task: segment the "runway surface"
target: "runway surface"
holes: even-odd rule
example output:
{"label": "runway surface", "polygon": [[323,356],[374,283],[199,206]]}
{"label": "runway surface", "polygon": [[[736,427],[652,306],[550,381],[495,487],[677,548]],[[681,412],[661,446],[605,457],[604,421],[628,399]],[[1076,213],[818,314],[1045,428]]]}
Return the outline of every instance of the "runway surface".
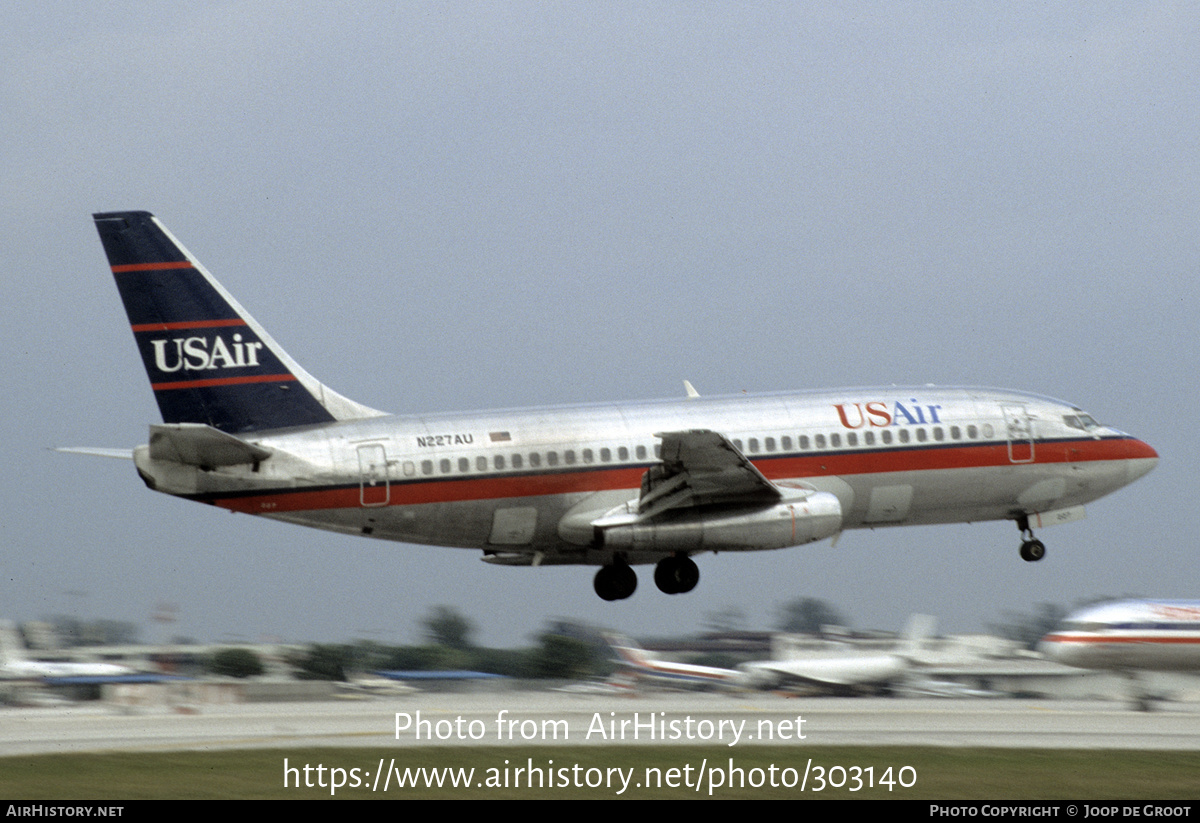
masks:
{"label": "runway surface", "polygon": [[1170,703],[1151,713],[1134,712],[1117,702],[987,700],[786,698],[774,695],[729,696],[710,694],[665,693],[629,696],[550,693],[430,694],[347,701],[202,706],[188,709],[119,710],[94,703],[64,707],[0,709],[0,756],[71,752],[142,752],[321,746],[406,748],[439,745],[655,745],[694,744],[731,747],[773,743],[791,746],[893,746],[1200,750],[1200,705]]}

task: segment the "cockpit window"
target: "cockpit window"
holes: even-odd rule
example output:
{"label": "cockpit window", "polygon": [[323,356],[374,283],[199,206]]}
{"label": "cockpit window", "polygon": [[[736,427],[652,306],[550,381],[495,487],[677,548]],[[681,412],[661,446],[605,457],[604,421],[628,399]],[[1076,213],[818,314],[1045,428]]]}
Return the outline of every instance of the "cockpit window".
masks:
{"label": "cockpit window", "polygon": [[1100,427],[1100,425],[1096,420],[1086,413],[1080,413],[1078,414],[1064,415],[1064,422],[1070,427],[1089,432]]}

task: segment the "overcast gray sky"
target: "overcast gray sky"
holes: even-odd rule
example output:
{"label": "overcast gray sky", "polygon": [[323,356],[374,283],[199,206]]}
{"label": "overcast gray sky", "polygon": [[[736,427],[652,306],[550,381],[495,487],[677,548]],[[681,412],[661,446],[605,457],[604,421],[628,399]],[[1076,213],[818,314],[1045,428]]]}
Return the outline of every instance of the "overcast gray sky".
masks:
{"label": "overcast gray sky", "polygon": [[[0,189],[10,211],[0,258],[10,287],[3,314],[5,415],[0,617],[26,620],[60,612],[148,623],[156,602],[178,604],[177,632],[213,641],[241,638],[418,640],[418,618],[442,603],[474,619],[486,644],[522,645],[550,618],[568,615],[642,635],[698,631],[708,613],[739,607],[752,628],[771,626],[781,603],[807,595],[830,600],[858,627],[898,628],[914,610],[938,615],[943,631],[977,631],[1009,611],[1111,593],[1200,598],[1195,429],[1200,200],[1200,7],[1188,2],[1040,3],[267,3],[22,3],[0,12]],[[701,585],[680,598],[657,593],[647,575],[631,600],[604,604],[591,591],[592,568],[493,569],[472,552],[359,539],[235,515],[148,492],[128,463],[50,453],[52,445],[135,446],[159,418],[89,214],[122,209],[152,210],[309,371],[342,393],[381,410],[414,412],[681,396],[684,377],[705,394],[900,383],[1001,385],[1065,398],[1156,446],[1163,460],[1147,479],[1090,507],[1086,521],[1043,531],[1047,560],[1023,564],[1012,523],[849,532],[839,542],[751,555],[700,556]]]}

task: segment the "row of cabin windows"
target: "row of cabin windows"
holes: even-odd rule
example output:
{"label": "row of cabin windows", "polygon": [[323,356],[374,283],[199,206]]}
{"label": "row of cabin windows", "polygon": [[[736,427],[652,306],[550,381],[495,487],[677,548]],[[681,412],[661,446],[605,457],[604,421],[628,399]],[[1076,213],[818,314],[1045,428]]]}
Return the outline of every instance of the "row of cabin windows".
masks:
{"label": "row of cabin windows", "polygon": [[[746,440],[746,454],[770,453],[780,450],[785,452],[792,451],[794,441],[800,451],[842,448],[843,440],[847,447],[874,446],[877,442],[876,432],[868,430],[860,434],[856,432],[808,435],[799,435],[795,440],[790,436],[756,438]],[[884,429],[878,433],[878,442],[884,445],[933,442],[958,441],[964,440],[964,429],[956,425],[950,427],[914,428]],[[492,455],[490,468],[495,471],[520,470],[527,466],[532,469],[542,468],[543,454],[531,451],[527,456],[520,453]],[[566,450],[561,455],[556,451],[545,452],[544,465],[553,468],[562,465],[595,464],[597,450],[586,448],[580,451]],[[481,455],[474,458],[474,471],[481,472],[489,471],[489,458]],[[457,459],[458,473],[472,472],[472,460],[466,456]],[[605,447],[598,450],[599,463],[612,463],[614,450]],[[420,462],[421,475],[433,475],[435,463],[431,458]],[[448,457],[437,461],[438,472],[449,474],[454,464]],[[617,460],[624,463],[630,459],[631,450],[623,445],[615,450]],[[973,424],[965,428],[966,440],[979,439],[981,429]],[[636,460],[646,460],[648,452],[646,445],[639,445],[632,450]],[[417,466],[411,461],[404,461],[403,468],[405,476],[415,476]],[[983,438],[991,438],[994,432],[989,424],[982,427]],[[661,458],[661,444],[653,446],[655,458]],[[743,451],[743,441],[735,438],[733,444]]]}
{"label": "row of cabin windows", "polygon": [[[933,442],[946,442],[947,436],[951,442],[964,440],[964,429],[954,424],[947,429],[940,426],[930,428],[920,427],[910,429],[906,427],[898,428],[895,433],[889,428],[882,429],[878,434],[878,442],[884,445],[890,445],[897,442],[901,444]],[[876,432],[868,430],[860,434],[852,431],[844,434],[837,432],[831,434],[801,435],[796,440],[799,450],[804,451],[812,449],[841,448],[844,442],[847,447],[874,446],[877,442]],[[746,441],[745,454],[771,453],[777,451],[777,440],[773,436],[761,439],[752,437]],[[792,451],[793,438],[785,435],[778,439],[778,450],[786,452]],[[971,423],[965,430],[966,440],[979,439],[981,428]],[[982,430],[983,438],[992,438],[994,431],[990,425],[984,423]],[[739,450],[743,450],[743,442],[734,438],[733,443]]]}
{"label": "row of cabin windows", "polygon": [[[542,468],[543,454],[531,451],[527,456],[517,452],[511,455],[497,454],[491,457],[491,468],[496,471],[505,471],[510,465],[513,470],[524,469],[527,461],[529,468]],[[595,464],[597,451],[587,447],[578,453],[574,450],[565,450],[561,456],[561,465]],[[546,467],[559,467],[561,455],[556,451],[548,451],[543,457]],[[485,456],[477,456],[474,462],[476,472],[485,472],[489,470],[489,459]],[[603,463],[613,462],[614,450],[606,447],[598,450],[599,461]],[[441,474],[451,473],[453,463],[448,457],[438,460],[438,468]],[[461,456],[457,461],[458,472],[467,473],[471,471],[471,459]],[[615,450],[617,460],[623,462],[630,461],[631,449],[623,446]],[[647,460],[648,451],[646,446],[640,445],[631,450],[636,460]],[[432,475],[434,471],[434,460],[421,460],[420,468],[423,475]],[[413,476],[417,470],[413,462],[405,461],[403,469],[406,476]],[[655,458],[661,457],[661,445],[654,445]]]}

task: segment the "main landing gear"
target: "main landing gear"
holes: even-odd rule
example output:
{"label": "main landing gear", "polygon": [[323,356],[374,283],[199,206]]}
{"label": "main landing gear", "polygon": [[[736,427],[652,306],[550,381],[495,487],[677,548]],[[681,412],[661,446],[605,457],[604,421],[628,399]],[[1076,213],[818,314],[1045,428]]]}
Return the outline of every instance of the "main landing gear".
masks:
{"label": "main landing gear", "polygon": [[[687,555],[682,553],[664,558],[656,565],[654,576],[657,587],[663,592],[669,594],[679,594],[689,592],[697,585],[700,575],[698,567]],[[612,564],[600,568],[594,578],[594,588],[598,596],[607,601],[626,599],[634,593],[637,587],[637,575],[624,559],[617,557]]]}
{"label": "main landing gear", "polygon": [[1040,560],[1045,556],[1046,550],[1045,545],[1039,540],[1034,537],[1033,532],[1029,525],[1028,516],[1023,514],[1016,519],[1017,525],[1024,538],[1019,551],[1020,557],[1027,562],[1035,562]]}
{"label": "main landing gear", "polygon": [[625,599],[631,596],[637,588],[637,575],[624,560],[617,558],[613,564],[605,566],[599,569],[594,578],[594,588],[598,596],[607,601],[612,601]]}
{"label": "main landing gear", "polygon": [[679,554],[663,558],[656,566],[654,577],[656,585],[664,594],[678,594],[690,592],[698,582],[700,574],[697,565],[685,554]]}

